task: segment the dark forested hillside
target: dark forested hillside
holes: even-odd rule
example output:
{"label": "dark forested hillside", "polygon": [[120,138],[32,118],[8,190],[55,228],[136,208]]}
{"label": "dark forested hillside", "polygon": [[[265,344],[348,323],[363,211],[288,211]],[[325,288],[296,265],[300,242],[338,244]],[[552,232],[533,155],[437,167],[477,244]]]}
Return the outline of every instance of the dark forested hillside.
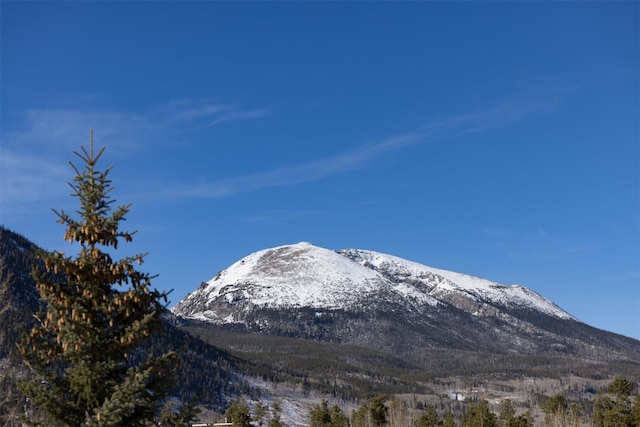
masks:
{"label": "dark forested hillside", "polygon": [[17,388],[17,381],[21,378],[25,371],[16,352],[16,343],[23,331],[31,326],[33,319],[32,314],[37,311],[39,298],[32,278],[30,273],[36,261],[37,246],[22,235],[15,233],[0,225],[0,425],[12,426],[17,424],[18,417],[24,410],[24,398]]}
{"label": "dark forested hillside", "polygon": [[37,311],[39,298],[30,273],[36,262],[36,253],[38,249],[36,245],[23,236],[0,226],[0,358],[13,357],[15,352],[15,344],[22,330],[31,324],[33,312]]}
{"label": "dark forested hillside", "polygon": [[380,392],[388,394],[429,392],[433,383],[445,381],[449,378],[560,378],[573,375],[585,378],[600,379],[622,374],[640,376],[640,363],[631,360],[597,361],[569,354],[563,355],[558,352],[544,355],[507,353],[490,353],[470,349],[448,348],[444,347],[400,348],[386,341],[380,341],[378,346],[362,345],[351,343],[323,341],[279,334],[270,335],[263,333],[249,331],[239,326],[212,325],[208,323],[182,320],[182,327],[194,336],[222,347],[239,359],[253,362],[245,366],[245,372],[268,381],[293,383],[307,391],[318,391],[346,400],[354,400]]}

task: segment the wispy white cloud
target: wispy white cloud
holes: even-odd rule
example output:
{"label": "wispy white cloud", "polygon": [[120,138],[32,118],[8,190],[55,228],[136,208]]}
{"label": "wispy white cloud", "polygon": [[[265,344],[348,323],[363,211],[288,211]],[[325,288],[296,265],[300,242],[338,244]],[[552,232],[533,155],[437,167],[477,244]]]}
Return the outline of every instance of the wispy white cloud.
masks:
{"label": "wispy white cloud", "polygon": [[14,152],[3,148],[0,152],[0,210],[5,213],[23,212],[28,205],[40,202],[49,197],[54,197],[68,193],[69,188],[65,184],[68,180],[69,171],[65,163],[56,164],[45,159]]}
{"label": "wispy white cloud", "polygon": [[326,215],[328,212],[316,210],[301,210],[279,209],[269,210],[257,212],[250,215],[244,215],[238,218],[241,222],[252,223],[288,224],[291,221],[303,217]]}
{"label": "wispy white cloud", "polygon": [[359,146],[331,157],[283,167],[267,171],[208,181],[175,185],[165,195],[172,197],[195,198],[221,198],[243,193],[274,187],[290,186],[319,180],[334,175],[359,169],[388,153],[400,150],[413,145],[452,138],[467,134],[480,133],[507,126],[532,115],[550,113],[556,109],[560,101],[557,97],[542,100],[522,99],[517,97],[490,108],[470,113],[436,119],[410,132],[399,134],[376,143]]}
{"label": "wispy white cloud", "polygon": [[333,157],[284,167],[268,171],[226,178],[209,182],[201,182],[193,184],[183,184],[175,186],[169,192],[168,196],[190,198],[221,198],[240,193],[249,192],[267,188],[295,185],[315,181],[362,167],[368,162],[381,156],[382,154],[422,140],[420,135],[407,134],[390,138],[380,143],[361,147],[341,153]]}
{"label": "wispy white cloud", "polygon": [[[183,100],[171,102],[157,108],[142,112],[130,112],[84,109],[32,109],[24,112],[21,128],[2,135],[2,145],[17,147],[28,146],[32,152],[34,147],[48,151],[68,151],[88,142],[89,128],[93,128],[100,137],[100,145],[107,145],[116,151],[130,152],[147,145],[152,140],[157,142],[159,136],[170,132],[210,127],[221,124],[261,118],[271,113],[271,109],[244,109],[235,104],[210,101],[199,101]],[[166,142],[172,139],[164,138]]]}
{"label": "wispy white cloud", "polygon": [[185,100],[172,101],[151,114],[155,121],[160,121],[183,128],[203,128],[212,127],[220,124],[258,119],[267,116],[272,112],[270,108],[248,109],[242,108],[235,103],[227,103],[214,100]]}
{"label": "wispy white cloud", "polygon": [[[7,205],[15,206],[60,197],[45,184],[56,182],[66,182],[69,172],[66,166],[71,151],[88,142],[89,127],[95,129],[99,146],[107,145],[111,156],[128,156],[150,146],[175,143],[180,134],[228,123],[259,119],[272,114],[269,108],[244,108],[235,103],[212,100],[177,100],[144,112],[129,112],[83,109],[32,109],[24,113],[23,122],[1,136],[0,153],[3,179],[0,188],[4,210]],[[372,144],[361,145],[333,156],[269,170],[207,181],[175,183],[164,183],[162,194],[155,191],[147,191],[146,197],[153,193],[163,197],[186,198],[221,198],[268,188],[297,185],[364,168],[382,156],[418,144],[445,140],[468,134],[484,132],[509,125],[532,115],[548,113],[556,109],[560,99],[556,97],[539,98],[525,95],[514,97],[492,107],[454,116],[436,118],[408,132],[398,134]]]}
{"label": "wispy white cloud", "polygon": [[179,139],[170,136],[189,130],[260,118],[270,114],[270,109],[245,109],[234,103],[222,103],[209,100],[199,101],[182,100],[173,102],[145,112],[127,112],[73,108],[50,109],[32,109],[23,112],[20,122],[12,124],[12,130],[3,130],[0,140],[0,165],[2,178],[0,185],[1,208],[5,212],[21,210],[31,204],[59,198],[62,193],[53,189],[57,182],[64,189],[70,175],[68,164],[70,153],[89,142],[89,128],[94,128],[96,135],[96,145],[109,147],[109,156],[129,156],[149,146],[160,144],[170,144]]}

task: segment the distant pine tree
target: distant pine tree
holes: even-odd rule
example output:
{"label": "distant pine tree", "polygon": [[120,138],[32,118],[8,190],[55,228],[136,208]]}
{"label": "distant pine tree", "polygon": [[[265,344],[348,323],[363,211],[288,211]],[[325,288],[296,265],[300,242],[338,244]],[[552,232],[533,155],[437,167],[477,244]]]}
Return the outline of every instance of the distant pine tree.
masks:
{"label": "distant pine tree", "polygon": [[606,427],[610,426],[621,427],[635,427],[640,426],[640,401],[637,396],[634,401],[632,396],[635,386],[631,381],[624,377],[617,377],[609,385],[607,389],[607,393],[600,393],[597,397],[594,403],[594,426],[599,427]]}
{"label": "distant pine tree", "polygon": [[321,404],[314,406],[309,412],[310,427],[346,427],[350,424],[348,418],[344,413],[341,408],[334,404],[330,409],[327,401],[323,399]]}
{"label": "distant pine tree", "polygon": [[225,417],[236,427],[250,427],[251,423],[251,419],[250,410],[247,404],[243,401],[235,401],[228,407],[225,413]]}
{"label": "distant pine tree", "polygon": [[445,413],[444,418],[442,422],[442,426],[445,427],[456,427],[456,424],[453,413],[451,409],[448,409]]}
{"label": "distant pine tree", "polygon": [[[121,242],[131,242],[133,233],[120,230],[119,225],[129,211],[130,205],[120,206],[112,211],[111,182],[108,178],[111,167],[103,171],[96,170],[96,164],[104,151],[104,147],[95,155],[93,147],[93,133],[91,133],[90,147],[74,153],[84,162],[84,169],[80,170],[70,163],[76,174],[71,187],[80,203],[78,220],[63,212],[56,212],[60,223],[67,226],[64,239],[81,246],[75,259],[59,252],[41,253],[45,271],[34,271],[38,291],[46,309],[37,315],[37,324],[23,340],[19,349],[25,361],[35,374],[20,387],[35,406],[48,417],[44,426],[148,426],[156,418],[174,378],[175,352],[156,355],[142,349],[143,342],[162,327],[160,315],[166,310],[166,293],[151,289],[151,276],[136,270],[134,264],[142,264],[145,253],[114,261],[111,256]],[[64,276],[62,282],[50,278]],[[26,420],[32,425],[39,425],[33,420]]]}
{"label": "distant pine tree", "polygon": [[415,422],[415,427],[437,427],[440,423],[436,410],[433,404],[429,404],[420,415]]}
{"label": "distant pine tree", "polygon": [[386,395],[377,395],[370,399],[369,404],[371,420],[375,426],[381,426],[387,423],[388,408],[385,405],[386,399]]}
{"label": "distant pine tree", "polygon": [[463,427],[497,427],[497,417],[489,408],[488,402],[484,400],[481,400],[476,403],[471,405],[463,417]]}

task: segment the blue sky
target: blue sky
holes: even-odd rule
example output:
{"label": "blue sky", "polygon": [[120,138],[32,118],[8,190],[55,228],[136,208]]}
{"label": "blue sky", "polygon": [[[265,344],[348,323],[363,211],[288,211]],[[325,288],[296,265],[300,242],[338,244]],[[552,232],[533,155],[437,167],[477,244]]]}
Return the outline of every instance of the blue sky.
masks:
{"label": "blue sky", "polygon": [[1,223],[46,248],[73,253],[51,208],[74,212],[76,205],[66,184],[74,177],[68,162],[94,129],[96,146],[108,146],[101,166],[113,165],[114,196],[120,204],[134,203],[125,226],[139,231],[133,244],[119,248],[122,256],[149,251],[143,270],[159,275],[154,286],[172,290],[173,304],[239,258],[261,249],[305,240],[329,249],[362,248],[391,254],[432,266],[479,276],[505,284],[520,283],[548,297],[575,316],[596,327],[640,338],[640,127],[639,4],[635,2],[187,2],[1,2]]}

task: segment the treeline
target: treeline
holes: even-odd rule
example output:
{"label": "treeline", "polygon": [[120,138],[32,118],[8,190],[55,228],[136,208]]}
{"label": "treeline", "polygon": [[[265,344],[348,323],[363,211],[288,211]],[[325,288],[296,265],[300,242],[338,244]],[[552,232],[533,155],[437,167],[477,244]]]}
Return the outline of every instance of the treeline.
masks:
{"label": "treeline", "polygon": [[[618,377],[611,382],[607,388],[599,393],[591,406],[587,408],[576,402],[572,402],[559,394],[546,399],[538,409],[539,416],[534,415],[533,408],[519,409],[511,399],[505,399],[493,410],[487,400],[478,400],[462,406],[450,406],[444,410],[436,408],[433,404],[421,405],[394,397],[390,399],[385,395],[377,395],[367,400],[357,408],[348,413],[337,404],[331,405],[325,400],[311,408],[308,415],[308,423],[310,427],[531,427],[535,426],[554,427],[640,427],[640,395],[634,392],[637,386],[625,377]],[[253,417],[248,404],[242,400],[232,403],[225,413],[226,420],[239,427],[261,426],[278,427],[287,426],[282,420],[280,404],[276,401],[271,407],[259,401],[254,407]]]}

